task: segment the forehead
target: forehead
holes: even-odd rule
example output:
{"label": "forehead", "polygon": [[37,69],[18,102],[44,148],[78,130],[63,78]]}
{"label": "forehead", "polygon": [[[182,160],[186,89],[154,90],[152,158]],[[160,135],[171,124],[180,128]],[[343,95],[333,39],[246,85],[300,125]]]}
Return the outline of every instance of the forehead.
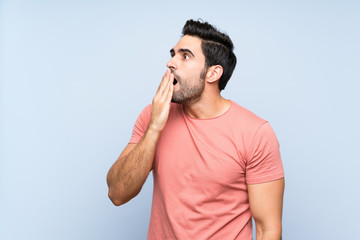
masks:
{"label": "forehead", "polygon": [[174,47],[173,49],[176,51],[180,49],[187,49],[191,50],[194,54],[195,55],[202,55],[201,40],[200,38],[194,36],[186,35],[184,35]]}

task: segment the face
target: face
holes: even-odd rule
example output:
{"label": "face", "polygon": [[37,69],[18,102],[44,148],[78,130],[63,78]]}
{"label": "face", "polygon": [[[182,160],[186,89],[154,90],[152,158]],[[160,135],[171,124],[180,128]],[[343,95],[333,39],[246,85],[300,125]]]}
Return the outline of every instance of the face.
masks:
{"label": "face", "polygon": [[167,64],[167,66],[175,76],[174,85],[174,90],[172,100],[172,102],[184,104],[193,103],[199,100],[203,92],[205,85],[205,78],[207,70],[205,66],[205,57],[202,51],[200,38],[186,35],[180,39],[180,40],[174,48],[170,50],[171,56],[171,60]]}

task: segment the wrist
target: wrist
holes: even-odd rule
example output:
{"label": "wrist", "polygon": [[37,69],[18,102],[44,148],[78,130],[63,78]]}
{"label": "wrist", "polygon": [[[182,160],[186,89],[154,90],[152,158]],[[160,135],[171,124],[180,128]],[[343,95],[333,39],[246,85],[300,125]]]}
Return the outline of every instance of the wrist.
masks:
{"label": "wrist", "polygon": [[157,136],[160,135],[160,134],[162,130],[159,128],[151,124],[150,123],[147,129],[146,134],[149,134],[153,136]]}

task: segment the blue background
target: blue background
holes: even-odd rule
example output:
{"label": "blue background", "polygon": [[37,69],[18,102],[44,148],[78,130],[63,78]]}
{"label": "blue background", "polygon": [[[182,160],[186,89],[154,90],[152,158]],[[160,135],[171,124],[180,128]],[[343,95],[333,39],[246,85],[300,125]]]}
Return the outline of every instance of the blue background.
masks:
{"label": "blue background", "polygon": [[254,112],[271,123],[279,139],[286,176],[286,186],[283,219],[283,239],[301,240],[308,239],[354,239],[359,236],[359,147],[360,13],[359,1],[172,1],[44,1],[6,0],[0,2],[0,179],[0,239],[146,239],[152,195],[152,177],[148,179],[140,195],[122,207],[114,207],[107,197],[106,173],[129,140],[134,122],[142,109],[151,102],[170,56],[169,51],[179,39],[182,27],[188,18],[202,18],[228,33],[234,42],[238,63],[232,78],[222,94]]}

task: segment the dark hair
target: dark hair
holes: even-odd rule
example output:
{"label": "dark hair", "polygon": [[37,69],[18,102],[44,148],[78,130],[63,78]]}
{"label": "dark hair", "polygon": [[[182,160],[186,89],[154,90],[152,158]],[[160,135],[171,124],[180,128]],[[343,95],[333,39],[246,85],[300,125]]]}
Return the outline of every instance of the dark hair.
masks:
{"label": "dark hair", "polygon": [[223,69],[223,73],[219,81],[218,86],[220,90],[223,90],[231,76],[236,65],[236,57],[233,51],[234,47],[230,37],[226,34],[219,31],[213,26],[207,22],[203,22],[191,20],[188,20],[185,24],[182,31],[183,36],[187,35],[199,37],[202,41],[201,45],[203,53],[205,57],[205,62],[206,68],[210,67],[214,65],[221,65]]}

